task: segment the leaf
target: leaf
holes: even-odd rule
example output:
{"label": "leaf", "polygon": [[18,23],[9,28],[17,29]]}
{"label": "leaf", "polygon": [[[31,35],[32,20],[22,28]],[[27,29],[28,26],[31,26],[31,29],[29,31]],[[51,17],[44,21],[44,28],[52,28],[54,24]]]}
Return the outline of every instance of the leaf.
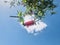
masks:
{"label": "leaf", "polygon": [[8,3],[8,1],[3,1],[6,3]]}
{"label": "leaf", "polygon": [[24,23],[24,21],[23,17],[20,17],[19,19],[21,23]]}
{"label": "leaf", "polygon": [[21,1],[25,3],[26,1],[27,0],[23,0]]}
{"label": "leaf", "polygon": [[[20,1],[23,2],[21,4],[26,7],[26,9],[24,13],[26,14],[26,13],[30,14],[31,11],[35,14],[37,18],[40,17],[42,18],[46,16],[45,15],[47,14],[47,12],[50,12],[51,13],[50,14],[54,15],[52,14],[56,14],[56,12],[51,12],[50,11],[52,10],[53,11],[56,6],[53,1],[54,0],[24,0]],[[22,11],[21,13],[19,10],[18,15],[19,18],[23,16]],[[11,6],[15,6],[15,2],[13,0],[10,4]],[[17,5],[18,5],[19,7],[20,3],[19,1]],[[22,19],[21,18],[21,20],[22,20]]]}
{"label": "leaf", "polygon": [[56,12],[51,12],[51,15],[56,14]]}
{"label": "leaf", "polygon": [[38,16],[42,16],[42,12],[40,10],[38,13]]}
{"label": "leaf", "polygon": [[18,12],[18,17],[21,17],[22,16],[22,12]]}

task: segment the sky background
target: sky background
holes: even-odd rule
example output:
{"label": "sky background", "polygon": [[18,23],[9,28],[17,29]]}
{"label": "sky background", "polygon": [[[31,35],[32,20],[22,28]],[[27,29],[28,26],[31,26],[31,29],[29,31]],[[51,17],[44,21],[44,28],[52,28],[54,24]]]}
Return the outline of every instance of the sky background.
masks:
{"label": "sky background", "polygon": [[17,10],[21,9],[20,10],[24,11],[26,9],[21,6],[20,8],[19,7],[15,7],[9,8],[9,5],[5,4],[1,2],[3,0],[0,0],[0,45],[60,45],[60,0],[55,0],[55,4],[56,3],[58,7],[55,9],[57,13],[56,14],[52,16],[46,16],[48,17],[44,18],[44,22],[48,25],[46,29],[45,29],[37,35],[35,36],[27,33],[27,31],[22,27],[20,25],[17,19],[12,18],[8,17],[12,15],[17,15]]}

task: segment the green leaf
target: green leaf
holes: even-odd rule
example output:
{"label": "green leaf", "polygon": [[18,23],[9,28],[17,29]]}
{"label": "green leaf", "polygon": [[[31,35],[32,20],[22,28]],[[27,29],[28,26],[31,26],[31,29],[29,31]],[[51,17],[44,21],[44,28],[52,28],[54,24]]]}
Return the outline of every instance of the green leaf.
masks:
{"label": "green leaf", "polygon": [[22,12],[18,12],[18,17],[21,17],[22,16]]}
{"label": "green leaf", "polygon": [[38,16],[42,16],[42,12],[40,10],[38,13]]}
{"label": "green leaf", "polygon": [[23,3],[28,2],[26,0],[22,0]]}
{"label": "green leaf", "polygon": [[57,13],[55,12],[51,12],[52,15]]}
{"label": "green leaf", "polygon": [[19,18],[20,22],[24,23],[24,21],[23,17],[21,17]]}

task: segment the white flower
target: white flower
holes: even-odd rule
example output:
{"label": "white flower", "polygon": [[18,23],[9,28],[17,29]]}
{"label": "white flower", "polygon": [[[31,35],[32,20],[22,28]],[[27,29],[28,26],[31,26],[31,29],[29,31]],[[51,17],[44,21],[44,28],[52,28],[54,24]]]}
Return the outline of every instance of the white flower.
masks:
{"label": "white flower", "polygon": [[48,26],[46,25],[48,24],[43,23],[45,22],[39,21],[37,22],[36,23],[36,24],[29,26],[30,27],[24,26],[24,27],[28,33],[33,33],[37,32],[37,33],[41,31]]}

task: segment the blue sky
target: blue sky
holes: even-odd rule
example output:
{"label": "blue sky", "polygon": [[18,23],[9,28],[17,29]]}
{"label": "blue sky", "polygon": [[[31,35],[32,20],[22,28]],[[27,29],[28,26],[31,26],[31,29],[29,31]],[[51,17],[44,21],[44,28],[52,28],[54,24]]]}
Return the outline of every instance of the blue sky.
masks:
{"label": "blue sky", "polygon": [[55,1],[58,6],[55,10],[56,10],[57,13],[55,15],[46,17],[44,20],[44,22],[48,25],[46,29],[43,29],[45,30],[41,32],[36,36],[29,34],[27,32],[24,28],[20,26],[17,19],[10,18],[9,16],[12,15],[17,15],[17,11],[15,11],[19,9],[23,11],[24,11],[24,8],[20,7],[20,8],[17,7],[9,8],[9,6],[5,5],[7,6],[3,5],[5,6],[0,5],[0,45],[60,45],[60,9],[59,11],[60,7],[60,3],[59,5],[60,1],[60,0],[55,0]]}

